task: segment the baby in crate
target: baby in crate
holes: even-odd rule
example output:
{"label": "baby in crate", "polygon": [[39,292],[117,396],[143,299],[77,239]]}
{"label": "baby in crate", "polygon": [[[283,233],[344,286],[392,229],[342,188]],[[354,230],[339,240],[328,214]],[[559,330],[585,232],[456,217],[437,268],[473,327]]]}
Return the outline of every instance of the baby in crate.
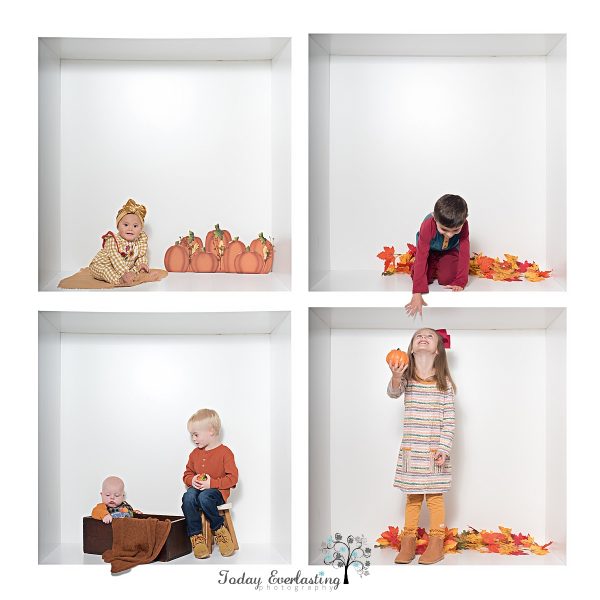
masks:
{"label": "baby in crate", "polygon": [[95,519],[101,520],[105,523],[111,523],[114,518],[130,518],[137,514],[142,514],[141,511],[133,509],[130,504],[125,501],[125,493],[123,480],[115,476],[109,476],[103,481],[101,495],[102,502],[96,505],[92,510],[91,516]]}
{"label": "baby in crate", "polygon": [[93,278],[120,286],[127,286],[132,284],[139,273],[144,272],[149,273],[147,254],[148,246],[148,238],[143,229],[146,212],[145,206],[138,204],[130,198],[120,209],[116,218],[117,234],[109,231],[102,236],[102,247],[90,263],[89,267]]}

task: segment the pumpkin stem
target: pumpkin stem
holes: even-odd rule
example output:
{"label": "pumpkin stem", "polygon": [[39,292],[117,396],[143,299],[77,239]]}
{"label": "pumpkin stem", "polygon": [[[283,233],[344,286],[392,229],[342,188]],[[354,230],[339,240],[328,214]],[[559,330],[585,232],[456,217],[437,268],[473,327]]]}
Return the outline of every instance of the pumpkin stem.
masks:
{"label": "pumpkin stem", "polygon": [[220,239],[223,237],[223,233],[219,226],[219,224],[216,224],[215,227],[215,236]]}
{"label": "pumpkin stem", "polygon": [[239,240],[239,236],[235,236],[233,239],[233,241],[237,241]]}
{"label": "pumpkin stem", "polygon": [[246,251],[250,252],[248,251],[250,251],[250,246],[246,246]]}

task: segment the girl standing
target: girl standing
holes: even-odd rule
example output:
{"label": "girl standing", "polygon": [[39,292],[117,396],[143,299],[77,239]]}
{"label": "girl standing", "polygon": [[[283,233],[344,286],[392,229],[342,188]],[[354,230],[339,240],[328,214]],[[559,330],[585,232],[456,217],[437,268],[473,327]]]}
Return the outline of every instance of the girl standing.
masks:
{"label": "girl standing", "polygon": [[390,397],[397,398],[404,394],[405,407],[403,433],[394,482],[394,486],[399,488],[407,494],[404,528],[402,532],[400,551],[394,560],[397,564],[411,563],[415,556],[418,521],[424,497],[429,511],[430,522],[428,547],[419,560],[419,564],[432,564],[444,559],[443,545],[445,529],[444,493],[450,489],[452,476],[450,454],[455,426],[454,400],[455,386],[449,371],[445,349],[449,344],[449,338],[432,329],[424,328],[414,333],[408,348],[409,363],[393,362],[389,365],[393,375],[386,390]]}

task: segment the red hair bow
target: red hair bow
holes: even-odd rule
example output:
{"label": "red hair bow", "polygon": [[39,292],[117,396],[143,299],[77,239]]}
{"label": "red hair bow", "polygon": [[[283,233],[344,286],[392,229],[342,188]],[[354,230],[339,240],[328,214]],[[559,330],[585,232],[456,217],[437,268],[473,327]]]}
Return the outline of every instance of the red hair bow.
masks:
{"label": "red hair bow", "polygon": [[450,336],[447,332],[446,329],[437,329],[436,332],[441,336],[443,340],[443,344],[444,348],[449,349],[450,349],[450,340],[451,340]]}

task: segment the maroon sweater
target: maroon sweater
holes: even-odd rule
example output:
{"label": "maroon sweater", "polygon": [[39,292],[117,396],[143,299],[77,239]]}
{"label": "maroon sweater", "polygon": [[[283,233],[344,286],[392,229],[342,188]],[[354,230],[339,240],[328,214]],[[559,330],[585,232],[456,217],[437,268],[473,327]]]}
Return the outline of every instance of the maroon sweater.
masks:
{"label": "maroon sweater", "polygon": [[[417,249],[412,273],[413,281],[413,293],[429,293],[427,274],[429,255],[432,250],[437,252],[435,248],[438,244],[440,235],[435,222],[432,216],[425,219],[421,225],[417,241]],[[458,260],[456,276],[451,285],[466,287],[469,271],[470,250],[468,221],[465,221],[460,233],[450,239],[450,246],[447,250],[438,251],[444,252],[456,248],[456,243],[452,244],[458,236]]]}
{"label": "maroon sweater", "polygon": [[219,489],[225,501],[229,498],[230,488],[235,487],[238,481],[238,471],[235,461],[233,452],[227,447],[222,444],[210,450],[206,450],[202,448],[195,448],[190,454],[183,477],[185,485],[190,486],[194,475],[207,473],[210,477],[210,487]]}

